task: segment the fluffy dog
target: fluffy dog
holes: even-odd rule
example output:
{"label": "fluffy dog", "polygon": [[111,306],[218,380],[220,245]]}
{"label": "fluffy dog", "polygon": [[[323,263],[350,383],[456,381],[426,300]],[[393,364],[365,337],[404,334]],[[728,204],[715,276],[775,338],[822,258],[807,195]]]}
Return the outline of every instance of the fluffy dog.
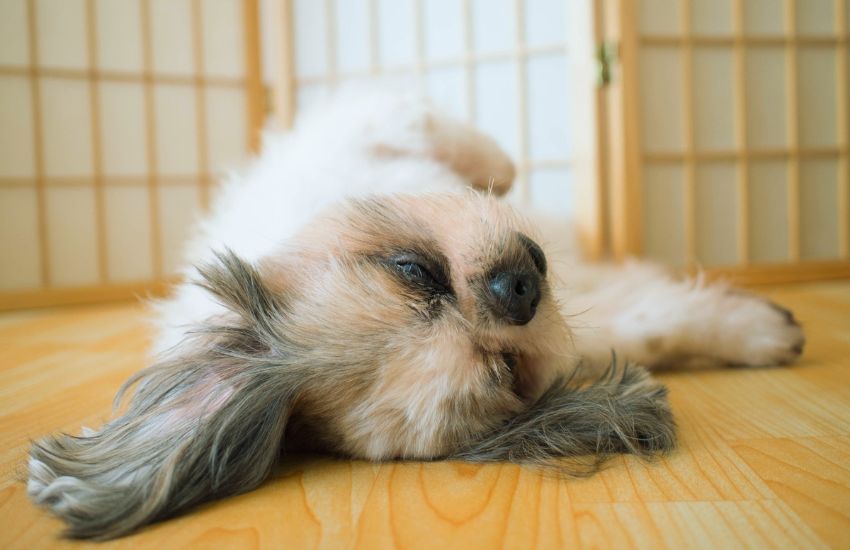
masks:
{"label": "fluffy dog", "polygon": [[271,141],[255,167],[226,185],[190,248],[186,281],[170,300],[160,303],[154,365],[131,378],[119,393],[135,388],[125,412],[95,432],[46,438],[32,447],[28,491],[32,499],[66,520],[71,537],[111,539],[200,503],[253,489],[265,480],[284,449],[310,449],[370,460],[450,458],[477,461],[507,460],[552,465],[570,473],[589,473],[610,453],[626,452],[647,456],[673,448],[675,428],[664,390],[641,366],[611,366],[612,349],[622,359],[648,366],[685,361],[759,365],[791,362],[802,352],[803,334],[790,313],[753,296],[691,281],[676,281],[654,267],[636,264],[623,268],[582,266],[558,256],[566,237],[542,233],[547,224],[536,215],[534,225],[494,196],[506,193],[514,177],[513,165],[493,141],[411,99],[376,97],[366,101],[340,103],[300,125],[292,134]]}

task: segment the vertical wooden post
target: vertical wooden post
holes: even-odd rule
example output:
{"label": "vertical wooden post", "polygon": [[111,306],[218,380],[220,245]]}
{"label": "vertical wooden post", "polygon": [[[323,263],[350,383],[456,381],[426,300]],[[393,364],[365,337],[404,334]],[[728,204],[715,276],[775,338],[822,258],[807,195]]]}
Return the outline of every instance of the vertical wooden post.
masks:
{"label": "vertical wooden post", "polygon": [[28,44],[30,65],[29,80],[32,92],[32,121],[33,125],[35,186],[39,242],[40,271],[42,286],[46,288],[50,287],[52,283],[49,252],[49,240],[46,201],[43,127],[41,97],[41,80],[36,73],[39,62],[38,37],[38,26],[35,0],[27,0],[27,18],[29,38]]}
{"label": "vertical wooden post", "polygon": [[254,153],[259,152],[261,145],[261,136],[267,107],[265,103],[266,98],[263,91],[262,70],[260,18],[258,0],[243,0],[244,33],[244,48],[245,60],[244,64],[246,84],[246,98],[248,133],[248,150]]}
{"label": "vertical wooden post", "polygon": [[695,265],[696,259],[696,185],[695,134],[694,122],[695,114],[694,108],[693,73],[693,52],[691,26],[691,0],[681,0],[680,25],[683,38],[681,49],[682,69],[683,111],[682,115],[685,129],[685,146],[684,171],[685,177],[683,194],[684,202],[683,220],[685,235],[685,263],[688,267]]}
{"label": "vertical wooden post", "polygon": [[636,6],[634,0],[611,0],[607,5],[606,17],[611,17],[614,22],[612,37],[619,40],[620,74],[612,84],[610,108],[611,117],[614,122],[610,125],[611,213],[611,244],[614,257],[620,259],[641,254],[643,246],[642,209],[643,205],[641,148],[640,137],[639,70],[638,32]]}
{"label": "vertical wooden post", "polygon": [[793,262],[798,262],[800,258],[800,159],[799,126],[798,116],[799,112],[797,77],[796,0],[785,0],[784,12],[786,27],[786,32],[788,36],[786,50],[786,114],[788,125],[788,133],[790,154],[788,167],[789,187],[787,200],[788,208],[789,259]]}
{"label": "vertical wooden post", "polygon": [[144,90],[146,128],[146,139],[148,179],[147,183],[150,206],[151,239],[152,257],[152,266],[155,280],[160,280],[164,277],[162,264],[163,258],[159,203],[159,176],[158,161],[156,149],[156,124],[153,83],[153,51],[150,6],[149,0],[139,0],[141,17],[143,53]]}
{"label": "vertical wooden post", "polygon": [[736,147],[740,153],[736,167],[737,225],[737,241],[736,245],[738,261],[741,265],[748,265],[750,256],[749,246],[750,234],[749,205],[749,166],[747,122],[746,109],[746,78],[747,72],[744,41],[744,13],[743,0],[733,0],[732,10],[734,38],[734,93],[735,115],[735,135]]}
{"label": "vertical wooden post", "polygon": [[270,3],[271,10],[268,16],[275,23],[271,25],[272,32],[271,43],[274,50],[279,53],[280,57],[277,61],[274,76],[273,105],[276,118],[281,128],[287,129],[292,127],[295,117],[295,96],[296,92],[295,78],[294,43],[293,10],[292,0],[281,0]]}

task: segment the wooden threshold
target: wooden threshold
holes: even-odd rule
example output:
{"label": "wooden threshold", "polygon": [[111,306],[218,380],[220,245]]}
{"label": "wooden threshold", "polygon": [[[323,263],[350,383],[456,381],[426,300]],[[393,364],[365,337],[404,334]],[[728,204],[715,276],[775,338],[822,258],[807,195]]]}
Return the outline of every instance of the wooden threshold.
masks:
{"label": "wooden threshold", "polygon": [[67,288],[53,288],[19,291],[6,291],[0,292],[0,311],[35,308],[132,300],[141,298],[160,297],[167,295],[172,286],[181,280],[175,277],[156,281],[151,281],[117,284],[112,284],[104,286],[91,286]]}
{"label": "wooden threshold", "polygon": [[843,260],[835,261],[803,261],[791,264],[769,264],[722,268],[714,268],[692,269],[692,273],[702,272],[710,279],[723,279],[742,286],[753,286],[808,282],[823,280],[850,279],[850,261]]}

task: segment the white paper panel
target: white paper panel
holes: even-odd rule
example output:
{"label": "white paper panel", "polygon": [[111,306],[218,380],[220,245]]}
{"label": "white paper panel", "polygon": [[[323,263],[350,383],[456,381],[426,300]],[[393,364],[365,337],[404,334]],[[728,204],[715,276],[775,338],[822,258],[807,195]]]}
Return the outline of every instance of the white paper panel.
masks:
{"label": "white paper panel", "polygon": [[845,9],[844,11],[845,15],[845,34],[850,36],[850,2],[845,0]]}
{"label": "white paper panel", "polygon": [[530,204],[537,210],[572,218],[575,210],[574,182],[568,169],[564,168],[533,169],[529,175]]}
{"label": "white paper panel", "polygon": [[45,171],[48,176],[87,176],[92,174],[92,141],[89,84],[85,80],[53,79],[41,79],[42,117]]}
{"label": "white paper panel", "polygon": [[789,257],[788,226],[788,173],[785,161],[755,161],[750,164],[749,173],[749,249],[750,257],[753,262],[776,262],[787,261]]}
{"label": "white paper panel", "polygon": [[835,259],[839,257],[838,240],[838,197],[837,193],[838,167],[834,159],[802,160],[800,172],[800,254],[802,259]]}
{"label": "white paper panel", "polygon": [[107,269],[110,282],[144,281],[153,278],[151,239],[149,191],[143,186],[138,187],[107,187],[104,191],[106,237],[107,247]]}
{"label": "white paper panel", "polygon": [[98,283],[95,200],[93,188],[47,188],[46,193],[46,204],[51,281],[58,286],[74,286],[93,285]]}
{"label": "white paper panel", "polygon": [[326,100],[329,96],[329,91],[327,86],[319,84],[312,84],[308,85],[299,85],[296,92],[296,103],[299,116],[309,111],[319,104]]}
{"label": "white paper panel", "polygon": [[569,108],[573,104],[567,72],[566,55],[530,56],[527,68],[528,82],[529,156],[534,159],[565,159],[571,156],[570,129],[571,124]]}
{"label": "white paper panel", "polygon": [[197,127],[194,88],[190,86],[160,84],[154,86],[154,92],[156,135],[156,151],[159,173],[165,175],[182,175],[195,174],[199,171],[197,152]]}
{"label": "white paper panel", "polygon": [[153,71],[170,74],[190,75],[194,73],[192,30],[192,17],[190,0],[150,0],[150,8],[153,60]]}
{"label": "white paper panel", "polygon": [[783,48],[752,48],[746,53],[746,110],[748,143],[750,147],[757,149],[784,147],[788,145],[786,111],[785,56]]}
{"label": "white paper panel", "polygon": [[238,0],[208,0],[201,3],[201,12],[205,73],[209,75],[228,77],[242,77],[244,73],[244,22],[242,1]]}
{"label": "white paper panel", "polygon": [[381,77],[377,75],[374,76],[366,74],[361,74],[353,73],[347,76],[343,74],[339,76],[335,84],[328,87],[336,93],[351,89],[356,90],[373,89],[376,85],[376,80]]}
{"label": "white paper panel", "polygon": [[461,66],[453,66],[429,71],[427,75],[427,90],[429,98],[444,111],[460,119],[467,119],[469,115],[467,111],[468,104],[466,100],[467,96],[466,75],[465,69]]}
{"label": "white paper panel", "polygon": [[370,39],[370,0],[337,0],[335,4],[336,32],[336,51],[337,65],[340,72],[351,72],[368,70],[371,64]]}
{"label": "white paper panel", "polygon": [[41,285],[36,195],[34,189],[4,189],[0,186],[0,290],[13,290],[35,288]]}
{"label": "white paper panel", "polygon": [[463,3],[455,0],[431,0],[422,3],[423,11],[425,35],[426,57],[432,60],[450,58],[455,59],[460,57],[464,51],[464,32]]}
{"label": "white paper panel", "polygon": [[692,4],[691,9],[691,23],[692,33],[699,35],[729,35],[733,33],[732,24],[732,11],[731,0],[691,0]]}
{"label": "white paper panel", "polygon": [[642,35],[653,35],[660,34],[665,35],[681,33],[680,22],[680,18],[681,0],[639,0],[638,16],[639,20],[639,29]]}
{"label": "white paper panel", "polygon": [[738,230],[737,223],[736,173],[734,164],[728,163],[712,163],[697,166],[696,171],[695,202],[696,244],[696,255],[700,264],[706,266],[734,265],[738,260],[736,248]]}
{"label": "white paper panel", "polygon": [[1,0],[0,5],[0,64],[9,65],[29,65],[27,12],[25,0]]}
{"label": "white paper panel", "polygon": [[677,49],[667,48],[644,47],[641,51],[639,63],[640,69],[641,126],[643,147],[646,152],[673,151],[682,151],[684,146],[683,99],[681,56]]}
{"label": "white paper panel", "polygon": [[312,0],[295,0],[293,7],[295,43],[295,71],[297,76],[317,76],[325,74],[328,69],[327,64],[327,28],[324,6],[324,2]]}
{"label": "white paper panel", "polygon": [[476,124],[480,129],[495,139],[513,158],[518,158],[519,148],[518,135],[518,103],[516,95],[516,72],[514,64],[509,62],[491,62],[478,64],[476,68],[476,94],[477,116]]}
{"label": "white paper panel", "polygon": [[140,4],[139,0],[97,0],[95,5],[97,38],[98,62],[99,68],[107,70],[139,72],[143,70],[143,49],[142,28]]}
{"label": "white paper panel", "polygon": [[401,70],[374,77],[371,81],[383,90],[392,91],[396,91],[403,94],[419,89],[419,79],[417,74],[412,71]]}
{"label": "white paper panel", "polygon": [[75,69],[83,69],[88,66],[86,32],[86,9],[84,0],[37,0],[36,11],[38,34],[37,38],[39,53],[39,64],[44,66]]}
{"label": "white paper panel", "polygon": [[826,35],[835,34],[835,0],[798,0],[796,15],[797,33],[800,35]]}
{"label": "white paper panel", "polygon": [[693,56],[694,129],[695,146],[697,150],[732,150],[735,146],[735,133],[734,74],[733,55],[731,49],[709,48],[695,48]]}
{"label": "white paper panel", "polygon": [[560,44],[565,44],[567,39],[566,32],[566,13],[565,0],[525,0],[525,41],[529,46]]}
{"label": "white paper panel", "polygon": [[801,146],[834,146],[837,142],[837,99],[836,56],[833,48],[799,48],[798,53],[798,79],[799,137]]}
{"label": "white paper panel", "polygon": [[380,62],[384,67],[410,65],[416,61],[416,40],[415,10],[413,0],[376,0],[378,4],[379,34],[379,56]]}
{"label": "white paper panel", "polygon": [[30,177],[34,175],[34,149],[31,96],[31,85],[26,77],[0,77],[0,177]]}
{"label": "white paper panel", "polygon": [[100,82],[100,121],[103,171],[106,176],[141,176],[147,174],[147,155],[146,122],[144,108],[144,91],[141,86],[131,83],[107,82]]}
{"label": "white paper panel", "polygon": [[209,169],[214,172],[219,173],[229,169],[235,169],[247,159],[247,136],[246,103],[245,95],[241,90],[226,88],[207,88],[206,93],[206,110]]}
{"label": "white paper panel", "polygon": [[643,229],[644,251],[648,258],[671,265],[680,265],[684,263],[685,251],[684,203],[683,199],[684,173],[681,165],[649,165],[643,169]]}
{"label": "white paper panel", "polygon": [[184,266],[184,253],[187,240],[190,236],[195,222],[200,211],[200,197],[197,185],[168,185],[160,188],[159,196],[160,218],[160,234],[162,246],[162,259],[163,275],[169,275],[176,274],[179,269]]}
{"label": "white paper panel", "polygon": [[514,8],[517,3],[513,0],[473,0],[472,8],[473,20],[473,36],[474,48],[480,52],[507,52],[513,49],[516,37]]}
{"label": "white paper panel", "polygon": [[845,0],[845,11],[844,9],[845,17],[845,35],[850,36],[850,2]]}
{"label": "white paper panel", "polygon": [[744,14],[744,27],[746,33],[754,35],[780,35],[785,32],[784,9],[784,2],[777,0],[743,0]]}

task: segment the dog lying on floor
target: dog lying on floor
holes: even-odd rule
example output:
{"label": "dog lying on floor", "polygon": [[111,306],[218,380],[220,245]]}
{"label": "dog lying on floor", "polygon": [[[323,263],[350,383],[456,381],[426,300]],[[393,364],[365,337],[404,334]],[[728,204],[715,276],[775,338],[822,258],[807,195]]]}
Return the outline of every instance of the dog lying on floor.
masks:
{"label": "dog lying on floor", "polygon": [[[654,267],[636,263],[621,268],[584,266],[563,256],[565,235],[545,232],[550,225],[538,215],[523,216],[495,197],[509,190],[515,168],[492,140],[410,98],[376,96],[359,102],[339,102],[267,145],[262,157],[245,175],[226,184],[190,247],[187,281],[159,305],[154,365],[128,379],[115,401],[130,387],[136,388],[124,412],[97,431],[46,438],[32,445],[28,489],[32,500],[66,520],[71,537],[104,539],[120,536],[209,500],[252,490],[267,478],[284,449],[309,449],[375,461],[401,459],[531,462],[553,466],[569,473],[590,473],[612,452],[648,456],[674,447],[675,429],[665,390],[642,367],[693,361],[743,365],[786,364],[802,353],[803,333],[789,312],[759,298],[721,286],[676,280]],[[612,351],[631,365],[611,365]]]}

